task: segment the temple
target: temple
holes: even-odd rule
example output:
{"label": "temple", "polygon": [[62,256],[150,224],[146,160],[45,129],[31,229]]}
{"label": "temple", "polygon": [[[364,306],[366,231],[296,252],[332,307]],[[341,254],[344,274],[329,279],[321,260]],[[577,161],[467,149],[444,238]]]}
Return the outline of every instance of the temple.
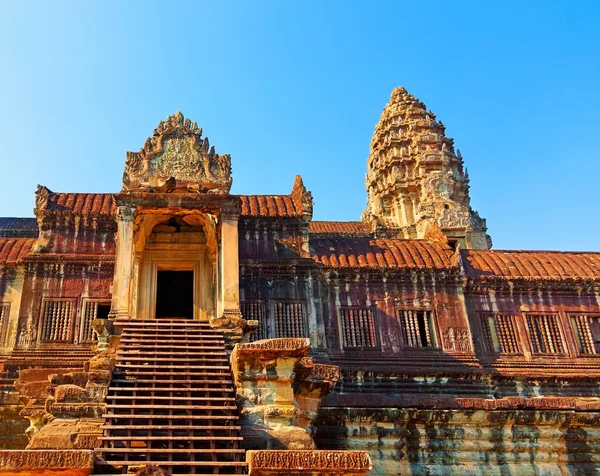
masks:
{"label": "temple", "polygon": [[367,206],[359,222],[313,221],[313,199],[299,175],[290,180],[289,195],[232,195],[231,156],[218,154],[198,126],[178,112],[161,122],[138,152],[127,152],[122,190],[104,194],[56,192],[41,184],[35,193],[35,218],[0,218],[0,471],[79,468],[97,474],[127,474],[148,463],[164,466],[175,474],[457,474],[594,474],[600,470],[600,252],[521,251],[493,250],[485,220],[471,207],[468,176],[461,156],[441,121],[402,87],[395,89],[376,126],[367,163]]}

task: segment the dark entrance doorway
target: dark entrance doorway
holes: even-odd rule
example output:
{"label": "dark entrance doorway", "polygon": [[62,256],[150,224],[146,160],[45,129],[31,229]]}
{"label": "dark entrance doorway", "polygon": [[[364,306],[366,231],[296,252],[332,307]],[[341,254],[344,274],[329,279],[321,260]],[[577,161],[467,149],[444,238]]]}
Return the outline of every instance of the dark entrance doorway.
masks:
{"label": "dark entrance doorway", "polygon": [[193,271],[182,271],[158,270],[157,275],[156,314],[156,318],[182,318],[193,319]]}

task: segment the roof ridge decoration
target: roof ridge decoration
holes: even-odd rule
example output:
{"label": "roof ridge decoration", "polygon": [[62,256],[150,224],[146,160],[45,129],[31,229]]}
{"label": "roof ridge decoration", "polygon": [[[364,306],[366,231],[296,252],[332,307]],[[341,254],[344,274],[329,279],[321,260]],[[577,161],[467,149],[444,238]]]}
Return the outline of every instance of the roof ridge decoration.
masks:
{"label": "roof ridge decoration", "polygon": [[231,156],[227,154],[221,156],[216,153],[214,146],[210,146],[208,138],[202,138],[202,130],[197,124],[184,117],[182,113],[178,111],[159,123],[152,136],[147,139],[142,149],[138,152],[127,152],[125,169],[123,177],[123,192],[141,191],[198,193],[202,192],[221,193],[229,193],[232,184],[231,169]]}
{"label": "roof ridge decoration", "polygon": [[290,195],[295,205],[297,212],[303,216],[308,221],[312,220],[314,200],[311,193],[306,188],[300,175],[296,175],[292,191]]}

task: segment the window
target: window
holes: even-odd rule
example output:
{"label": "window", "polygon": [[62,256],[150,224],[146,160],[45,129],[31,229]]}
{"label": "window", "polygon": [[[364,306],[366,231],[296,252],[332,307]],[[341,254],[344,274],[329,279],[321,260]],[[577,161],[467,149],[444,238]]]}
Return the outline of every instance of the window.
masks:
{"label": "window", "polygon": [[255,300],[241,302],[241,312],[245,319],[250,320],[257,320],[259,324],[258,328],[251,338],[251,341],[259,340],[269,338],[302,338],[307,336],[307,328],[305,314],[305,308],[303,302],[281,301],[271,302],[270,306],[263,301]]}
{"label": "window", "polygon": [[275,337],[286,337],[297,338],[306,337],[306,333],[303,307],[302,303],[296,302],[275,302],[273,306]]}
{"label": "window", "polygon": [[486,350],[491,353],[508,354],[516,354],[520,353],[519,342],[517,336],[515,317],[510,315],[494,314],[481,315],[485,340]]}
{"label": "window", "polygon": [[397,311],[402,331],[402,340],[404,347],[422,348],[425,347],[436,347],[435,342],[435,337],[433,329],[433,312],[429,310],[409,310],[401,309]]}
{"label": "window", "polygon": [[92,320],[97,319],[107,319],[110,311],[110,302],[108,301],[85,300],[81,322],[80,335],[80,342],[95,342],[96,337],[91,327]]}
{"label": "window", "polygon": [[270,327],[267,319],[265,305],[264,301],[243,301],[241,304],[241,311],[245,320],[254,320],[258,321],[258,328],[250,338],[251,341],[255,341],[269,338],[270,334]]}
{"label": "window", "polygon": [[594,355],[600,354],[600,316],[596,315],[570,315],[571,322],[573,327],[578,347],[579,354]]}
{"label": "window", "polygon": [[67,342],[72,340],[71,333],[74,304],[73,300],[45,300],[42,305],[42,321],[41,342]]}
{"label": "window", "polygon": [[342,331],[342,343],[344,348],[377,348],[373,315],[372,309],[358,308],[340,308]]}
{"label": "window", "polygon": [[527,325],[531,340],[533,352],[541,354],[558,354],[565,353],[565,349],[562,337],[559,330],[558,315],[546,314],[544,315],[526,315]]}

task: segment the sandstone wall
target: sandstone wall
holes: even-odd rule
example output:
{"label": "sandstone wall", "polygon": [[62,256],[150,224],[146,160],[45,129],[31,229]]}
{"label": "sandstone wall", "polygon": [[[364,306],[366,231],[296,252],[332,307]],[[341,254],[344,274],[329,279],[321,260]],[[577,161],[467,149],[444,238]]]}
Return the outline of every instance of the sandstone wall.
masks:
{"label": "sandstone wall", "polygon": [[527,474],[546,475],[583,475],[596,474],[600,469],[600,412],[525,410],[443,410],[352,408],[329,408],[320,409],[317,426],[316,442],[319,448],[359,450],[369,450],[373,465],[371,474],[402,475],[520,475]]}

